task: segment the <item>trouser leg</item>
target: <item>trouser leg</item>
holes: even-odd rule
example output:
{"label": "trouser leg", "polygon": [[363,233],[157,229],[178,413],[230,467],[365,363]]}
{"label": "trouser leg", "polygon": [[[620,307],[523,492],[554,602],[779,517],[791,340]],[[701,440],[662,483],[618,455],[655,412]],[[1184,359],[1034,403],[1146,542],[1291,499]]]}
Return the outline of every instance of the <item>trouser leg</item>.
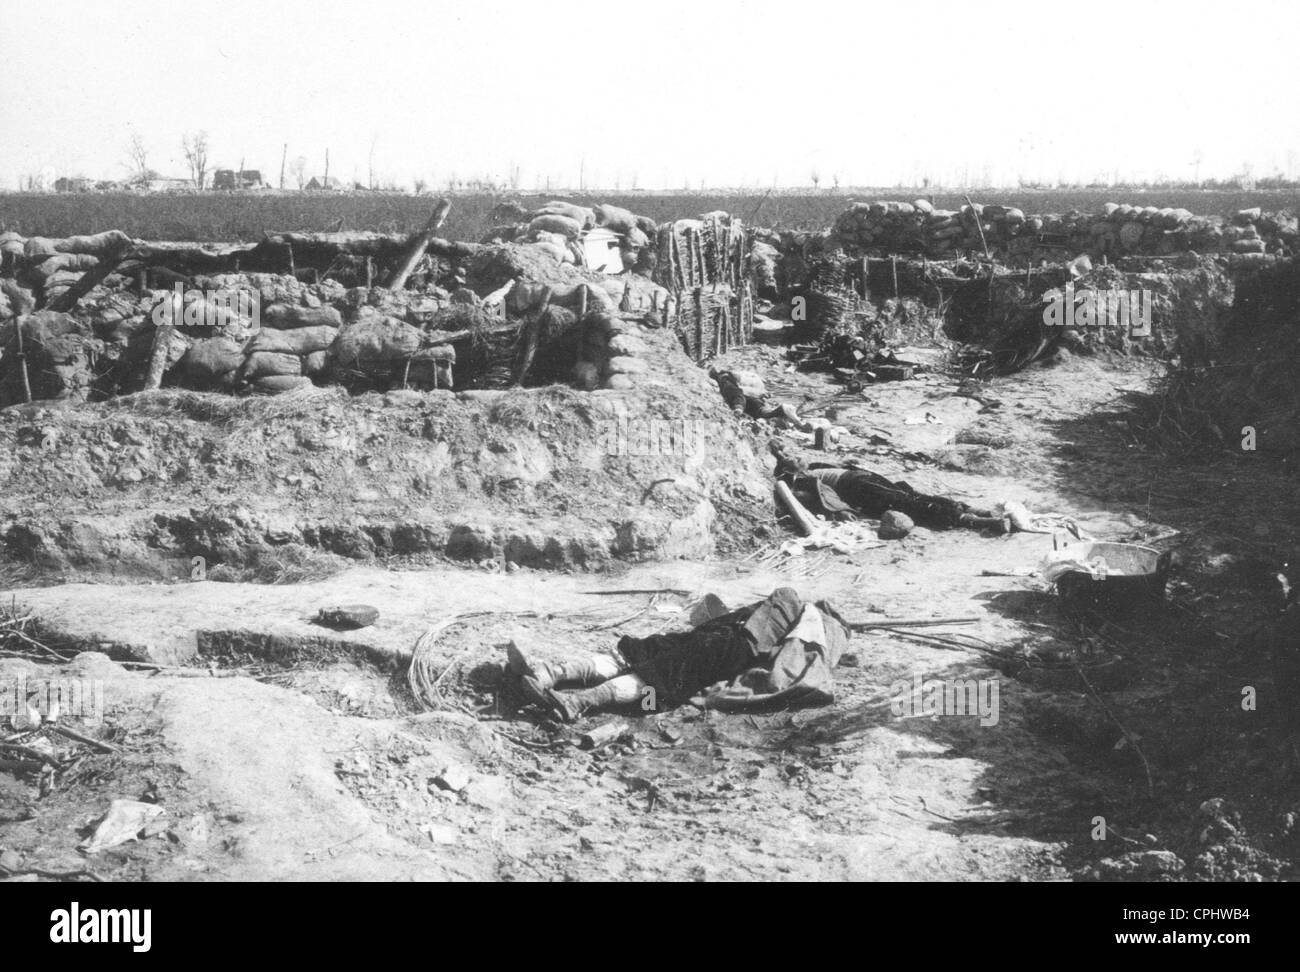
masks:
{"label": "trouser leg", "polygon": [[533,699],[549,708],[552,713],[565,722],[575,721],[591,710],[616,705],[629,704],[641,699],[647,683],[634,674],[622,674],[589,688],[565,691],[541,686],[534,677],[524,677],[523,682],[526,691]]}

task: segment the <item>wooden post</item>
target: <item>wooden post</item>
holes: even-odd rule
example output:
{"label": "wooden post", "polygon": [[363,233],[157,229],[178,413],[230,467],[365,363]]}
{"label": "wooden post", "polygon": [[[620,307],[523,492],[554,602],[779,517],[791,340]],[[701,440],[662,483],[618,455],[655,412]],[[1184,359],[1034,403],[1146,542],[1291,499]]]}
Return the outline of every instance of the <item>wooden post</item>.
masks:
{"label": "wooden post", "polygon": [[695,301],[696,333],[695,353],[696,361],[700,363],[704,358],[704,349],[703,344],[704,334],[702,289],[697,287],[693,291],[693,297]]}
{"label": "wooden post", "polygon": [[722,316],[721,323],[722,338],[721,343],[721,349],[724,354],[728,351],[732,343],[731,326],[730,301],[730,294],[728,294],[721,304],[721,312]]}
{"label": "wooden post", "polygon": [[893,281],[893,290],[895,299],[899,298],[899,288],[897,272],[897,259],[896,255],[891,255],[891,265]]}
{"label": "wooden post", "polygon": [[424,229],[413,239],[401,264],[394,273],[388,284],[389,289],[396,290],[402,289],[413,270],[423,256],[434,234],[445,220],[451,204],[445,197],[439,200]]}
{"label": "wooden post", "polygon": [[975,206],[968,195],[963,196],[968,206],[971,208],[971,215],[975,219],[977,227],[986,258],[991,260],[991,254],[984,233],[982,226],[982,218],[975,211]]}
{"label": "wooden post", "polygon": [[515,378],[515,386],[522,386],[534,359],[538,343],[542,320],[548,309],[552,298],[552,290],[547,286],[539,307],[529,322],[525,324],[526,332],[526,341],[522,360]]}
{"label": "wooden post", "polygon": [[681,254],[675,226],[670,226],[669,235],[670,281],[675,284],[675,288],[679,293],[686,289],[685,280],[681,265]]}
{"label": "wooden post", "polygon": [[32,394],[29,379],[29,375],[24,348],[23,327],[22,317],[15,316],[17,351],[17,356],[19,363],[25,402],[29,405],[32,401]]}
{"label": "wooden post", "polygon": [[[154,390],[159,388],[166,368],[166,360],[175,328],[173,324],[167,324],[156,327],[148,370],[145,381],[144,390]],[[180,313],[180,308],[176,308],[176,313]]]}
{"label": "wooden post", "polygon": [[284,143],[283,147],[279,183],[279,188],[282,192],[285,187],[285,170],[287,155],[287,143]]}

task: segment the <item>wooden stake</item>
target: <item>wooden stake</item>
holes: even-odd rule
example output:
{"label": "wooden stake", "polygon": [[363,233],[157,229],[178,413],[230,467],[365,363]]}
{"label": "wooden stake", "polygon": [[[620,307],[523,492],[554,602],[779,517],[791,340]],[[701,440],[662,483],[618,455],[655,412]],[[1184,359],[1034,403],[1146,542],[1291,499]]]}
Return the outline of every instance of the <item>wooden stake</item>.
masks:
{"label": "wooden stake", "polygon": [[527,329],[526,345],[521,363],[515,379],[516,386],[522,386],[533,361],[537,347],[542,319],[548,308],[552,298],[551,288],[547,287],[540,305],[530,321],[525,325]]}
{"label": "wooden stake", "polygon": [[704,360],[704,314],[701,288],[697,287],[693,291],[693,296],[695,301],[696,331],[695,355],[697,362]]}
{"label": "wooden stake", "polygon": [[971,209],[971,215],[975,219],[977,227],[986,258],[991,260],[991,255],[982,226],[982,218],[975,211],[975,206],[968,195],[964,195],[964,199]]}
{"label": "wooden stake", "polygon": [[19,362],[25,403],[29,404],[33,401],[26,358],[24,349],[23,328],[23,323],[21,319],[15,319],[16,328],[17,356]]}
{"label": "wooden stake", "polygon": [[[148,371],[145,379],[144,390],[154,390],[160,387],[162,377],[166,369],[166,361],[175,327],[172,323],[156,327]],[[180,308],[176,308],[176,313],[181,313]]]}

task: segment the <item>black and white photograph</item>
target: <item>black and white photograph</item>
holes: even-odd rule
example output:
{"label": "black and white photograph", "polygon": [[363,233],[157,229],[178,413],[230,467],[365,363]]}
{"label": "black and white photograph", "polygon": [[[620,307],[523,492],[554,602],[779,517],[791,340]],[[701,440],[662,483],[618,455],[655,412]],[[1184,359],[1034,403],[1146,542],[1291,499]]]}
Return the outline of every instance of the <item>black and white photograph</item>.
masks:
{"label": "black and white photograph", "polygon": [[310,1],[2,0],[0,94],[0,878],[16,901],[56,901],[23,936],[141,953],[181,924],[152,911],[204,892],[204,912],[288,885],[333,885],[341,903],[405,884],[889,884],[974,904],[982,886],[1022,886],[1021,899],[1107,902],[1070,929],[1113,948],[1159,942],[1218,949],[1252,943],[1251,904],[1300,876],[1300,17],[1293,4],[847,2],[762,0]]}

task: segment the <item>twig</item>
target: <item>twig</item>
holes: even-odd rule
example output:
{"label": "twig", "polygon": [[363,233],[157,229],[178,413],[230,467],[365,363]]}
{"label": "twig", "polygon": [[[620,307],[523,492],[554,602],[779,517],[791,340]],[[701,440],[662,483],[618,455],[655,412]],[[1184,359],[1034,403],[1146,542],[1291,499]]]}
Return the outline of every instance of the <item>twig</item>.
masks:
{"label": "twig", "polygon": [[74,740],[110,753],[121,753],[121,747],[89,737],[60,724],[52,725],[54,731]]}
{"label": "twig", "polygon": [[606,630],[619,627],[640,617],[647,613],[650,609],[650,603],[647,606],[622,619],[609,623],[591,626],[588,627],[584,630],[593,631]]}
{"label": "twig", "polygon": [[880,628],[911,627],[918,627],[951,624],[959,624],[976,623],[981,619],[977,617],[954,617],[950,618],[928,619],[887,620],[876,622],[847,622],[852,631],[862,631]]}
{"label": "twig", "polygon": [[1154,785],[1150,765],[1134,734],[1121,722],[1106,702],[1096,691],[1080,666],[1076,662],[1075,669],[1089,693],[1099,705],[1103,711],[1115,724],[1119,728],[1127,742],[1131,745],[1143,764],[1147,782],[1148,798],[1154,798]]}
{"label": "twig", "polygon": [[608,590],[587,590],[579,593],[591,595],[624,595],[668,593],[681,596],[688,596],[693,592],[684,589],[662,588],[654,589],[630,589]]}

